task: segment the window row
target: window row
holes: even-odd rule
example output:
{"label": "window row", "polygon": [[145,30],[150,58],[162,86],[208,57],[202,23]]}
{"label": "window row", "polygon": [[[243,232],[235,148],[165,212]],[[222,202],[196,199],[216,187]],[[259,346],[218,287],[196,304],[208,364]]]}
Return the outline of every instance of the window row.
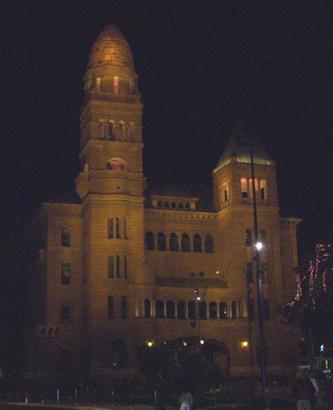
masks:
{"label": "window row", "polygon": [[205,235],[204,241],[199,234],[195,234],[192,239],[187,233],[183,233],[179,239],[177,234],[172,232],[167,239],[165,234],[161,232],[158,233],[155,242],[155,235],[151,231],[147,231],[145,235],[145,250],[152,250],[167,251],[167,250],[175,252],[181,251],[184,252],[201,252],[214,253],[214,244],[213,237],[209,234]]}
{"label": "window row", "polygon": [[[265,179],[256,179],[255,177],[254,181],[256,196],[259,200],[266,200],[268,196],[267,195],[267,180]],[[253,183],[252,179],[245,178],[241,178],[240,182],[241,188],[241,195],[242,199],[254,198],[253,197]]]}
{"label": "window row", "polygon": [[100,119],[98,123],[98,138],[103,139],[122,141],[126,140],[130,142],[134,141],[135,135],[135,126],[134,122],[129,122],[127,125],[124,121],[120,121],[108,120],[108,121]]}
{"label": "window row", "polygon": [[108,239],[127,239],[127,224],[125,216],[121,218],[117,217],[113,217],[115,218],[110,218],[108,221]]}
{"label": "window row", "polygon": [[[249,318],[249,320],[255,320],[255,303],[253,299],[249,299],[247,305],[245,300],[228,302],[211,302],[207,303],[204,301],[179,301],[167,300],[166,302],[162,300],[157,300],[153,302],[149,299],[144,299],[143,304],[143,316],[146,318],[150,318],[155,317],[159,319],[187,319],[191,320],[222,319],[226,319]],[[269,302],[266,298],[264,302],[264,316],[266,320],[269,320]]]}
{"label": "window row", "polygon": [[[116,318],[116,314],[115,305],[116,297],[114,296],[109,295],[107,298],[107,308],[108,318],[110,319],[114,319]],[[120,318],[123,319],[128,319],[128,297],[126,296],[121,296],[120,303]]]}
{"label": "window row", "polygon": [[115,94],[136,94],[136,85],[135,81],[131,80],[127,81],[123,81],[119,76],[113,76],[112,81],[108,78],[104,80],[100,77],[95,77],[93,83],[94,88],[99,92],[112,92]]}
{"label": "window row", "polygon": [[172,202],[166,201],[158,200],[156,204],[156,207],[160,208],[164,208],[169,209],[167,208],[174,209],[184,209],[188,210],[193,209],[196,207],[191,208],[191,203],[187,202],[182,202],[170,201]]}
{"label": "window row", "polygon": [[127,278],[128,268],[128,262],[127,255],[112,255],[108,257],[108,277],[109,279],[118,278]]}
{"label": "window row", "polygon": [[[248,247],[252,247],[254,244],[254,237],[253,237],[251,229],[246,229],[245,234],[245,246]],[[258,241],[262,242],[263,246],[267,244],[266,232],[264,229],[260,229],[258,233]]]}

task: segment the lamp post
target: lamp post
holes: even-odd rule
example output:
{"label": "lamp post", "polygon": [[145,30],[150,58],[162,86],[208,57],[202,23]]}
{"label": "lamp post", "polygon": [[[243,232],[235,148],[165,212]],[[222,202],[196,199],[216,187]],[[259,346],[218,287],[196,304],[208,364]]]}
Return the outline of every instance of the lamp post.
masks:
{"label": "lamp post", "polygon": [[254,256],[256,268],[256,284],[258,303],[258,315],[259,349],[258,356],[261,373],[261,386],[262,394],[267,410],[268,408],[267,385],[266,364],[266,345],[264,331],[264,305],[263,300],[262,279],[260,267],[260,251],[264,245],[259,241],[258,232],[258,221],[256,197],[255,180],[254,161],[253,144],[249,144],[251,168],[253,207],[254,238],[255,242],[255,256]]}

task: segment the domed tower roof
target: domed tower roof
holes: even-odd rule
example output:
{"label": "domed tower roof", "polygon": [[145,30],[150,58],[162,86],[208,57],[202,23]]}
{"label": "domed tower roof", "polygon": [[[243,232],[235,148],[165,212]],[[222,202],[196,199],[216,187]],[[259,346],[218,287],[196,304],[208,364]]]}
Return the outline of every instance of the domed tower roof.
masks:
{"label": "domed tower roof", "polygon": [[121,32],[114,25],[110,24],[101,32],[93,46],[90,53],[88,65],[88,69],[91,69],[108,66],[116,66],[122,68],[127,68],[131,71],[135,71],[134,60],[131,50],[127,41]]}
{"label": "domed tower roof", "polygon": [[253,148],[253,153],[254,163],[258,165],[269,165],[273,162],[272,159],[264,147],[260,144],[254,138],[250,138],[248,132],[246,131],[243,122],[236,127],[227,143],[215,169],[215,172],[226,165],[230,162],[232,158],[235,158],[237,162],[242,163],[250,163],[250,146],[254,147]]}

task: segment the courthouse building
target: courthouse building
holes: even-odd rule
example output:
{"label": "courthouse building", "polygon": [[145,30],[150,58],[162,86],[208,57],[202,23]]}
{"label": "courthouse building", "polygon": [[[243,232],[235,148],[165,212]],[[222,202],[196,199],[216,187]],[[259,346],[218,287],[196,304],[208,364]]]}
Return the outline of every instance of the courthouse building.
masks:
{"label": "courthouse building", "polygon": [[[256,363],[258,315],[255,281],[251,171],[249,148],[241,143],[243,133],[238,129],[232,134],[212,172],[212,181],[206,181],[212,189],[171,186],[152,186],[144,179],[143,154],[142,106],[135,66],[129,44],[116,27],[110,25],[104,29],[92,47],[84,80],[85,95],[80,118],[81,130],[79,155],[81,167],[75,182],[77,191],[43,203],[28,228],[31,280],[33,290],[32,301],[34,325],[29,335],[30,367],[36,375],[57,374],[71,369],[96,377],[129,378],[137,372],[137,351],[142,345],[153,346],[172,341],[215,346],[216,354],[212,356],[221,366],[228,366],[231,374],[248,374],[259,369]],[[280,217],[279,210],[275,163],[263,147],[256,145],[254,149],[255,181],[260,237],[264,245],[260,255],[264,297],[265,331],[268,348],[268,371],[274,373],[284,372],[292,363],[294,341],[293,334],[282,323],[276,308],[294,293],[294,268],[297,264],[296,228],[299,219]]]}

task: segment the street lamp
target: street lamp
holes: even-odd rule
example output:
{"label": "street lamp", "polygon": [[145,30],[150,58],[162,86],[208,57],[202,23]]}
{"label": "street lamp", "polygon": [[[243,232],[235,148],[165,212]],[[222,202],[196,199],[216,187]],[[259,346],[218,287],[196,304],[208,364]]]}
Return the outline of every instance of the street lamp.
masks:
{"label": "street lamp", "polygon": [[251,172],[252,183],[253,211],[254,232],[255,248],[256,277],[256,284],[258,300],[258,319],[259,341],[259,353],[258,357],[261,371],[261,385],[262,393],[267,409],[268,407],[267,386],[266,363],[266,345],[264,331],[264,318],[263,314],[264,308],[262,281],[262,277],[260,267],[260,252],[263,247],[263,243],[258,240],[258,223],[257,208],[256,197],[255,180],[254,161],[253,144],[249,145],[250,150]]}

